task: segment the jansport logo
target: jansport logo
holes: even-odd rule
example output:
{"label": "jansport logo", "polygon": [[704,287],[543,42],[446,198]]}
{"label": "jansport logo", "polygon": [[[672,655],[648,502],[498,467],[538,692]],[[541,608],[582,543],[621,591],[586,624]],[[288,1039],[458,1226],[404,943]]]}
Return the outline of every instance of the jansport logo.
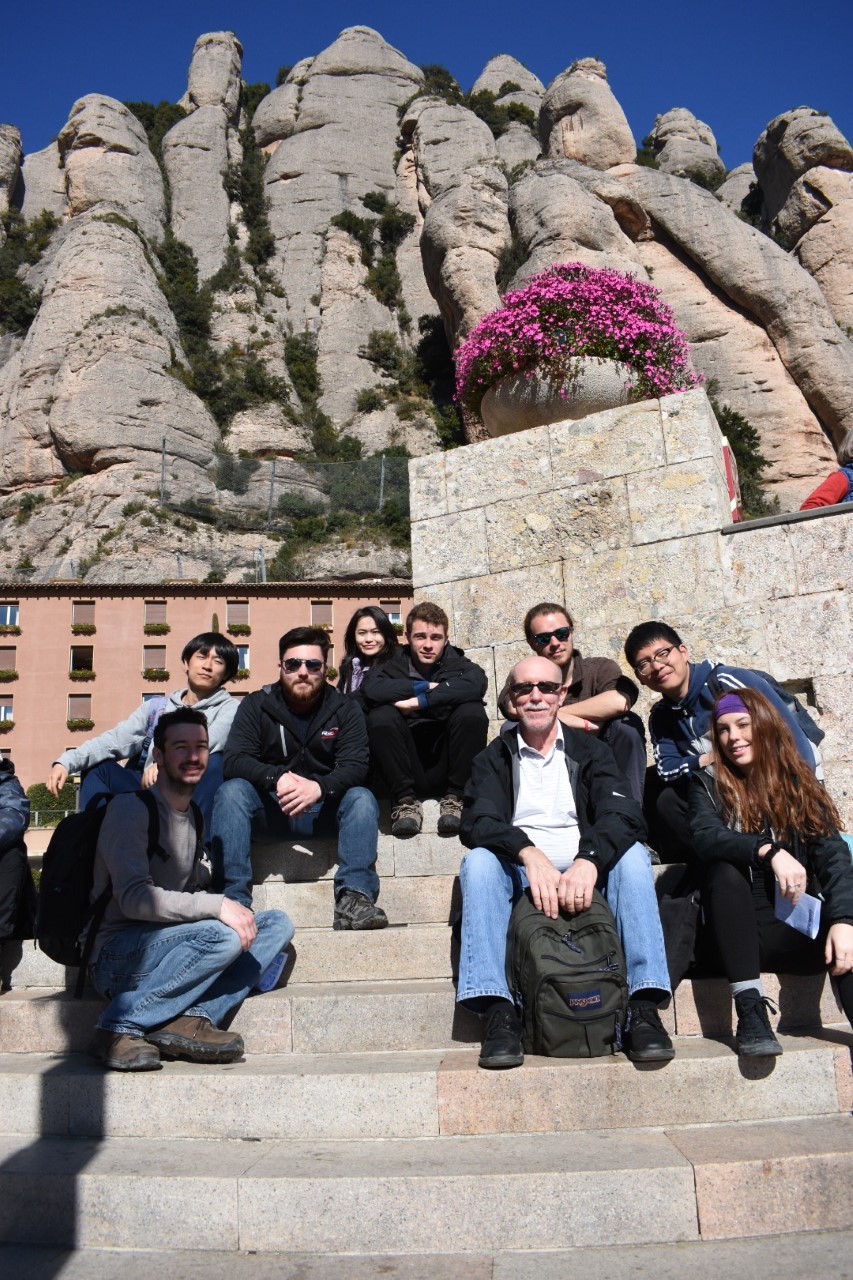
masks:
{"label": "jansport logo", "polygon": [[592,991],[581,993],[568,993],[565,997],[565,1001],[572,1012],[586,1012],[602,1008],[602,998],[600,988]]}

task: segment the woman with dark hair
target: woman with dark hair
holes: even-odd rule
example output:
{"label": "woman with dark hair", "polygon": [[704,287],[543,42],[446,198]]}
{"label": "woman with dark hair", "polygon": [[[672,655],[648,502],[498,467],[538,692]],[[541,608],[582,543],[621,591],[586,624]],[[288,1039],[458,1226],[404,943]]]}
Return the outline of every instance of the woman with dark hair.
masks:
{"label": "woman with dark hair", "polygon": [[392,623],[385,612],[376,606],[366,606],[355,611],[346,628],[344,639],[345,656],[341,662],[338,687],[341,692],[361,702],[360,688],[365,675],[372,667],[384,665],[397,649],[397,636]]}
{"label": "woman with dark hair", "polygon": [[216,631],[195,635],[184,647],[181,656],[186,675],[186,688],[143,701],[126,721],[64,753],[53,763],[46,782],[47,789],[56,797],[71,773],[81,773],[80,808],[85,809],[94,798],[106,794],[113,795],[148,788],[157,780],[157,767],[153,760],[153,733],[161,714],[183,707],[192,707],[204,713],[208,724],[210,754],[208,768],[194,795],[209,830],[214,793],[223,780],[222,753],[238,704],[223,685],[235,675],[239,665],[239,652],[228,638]]}
{"label": "woman with dark hair", "polygon": [[[769,701],[756,691],[747,688],[717,698],[712,719],[713,779],[707,770],[694,773],[689,786],[690,819],[695,849],[703,865],[702,898],[704,914],[731,986],[738,1017],[736,1038],[739,1055],[768,1056],[783,1052],[770,1026],[760,971],[807,974],[828,970],[837,982],[837,992],[846,1017],[853,1023],[853,867],[848,846],[839,835],[840,817],[830,797],[797,750],[790,729]],[[805,891],[823,897],[818,935],[812,939],[777,917],[775,904],[796,906]]]}

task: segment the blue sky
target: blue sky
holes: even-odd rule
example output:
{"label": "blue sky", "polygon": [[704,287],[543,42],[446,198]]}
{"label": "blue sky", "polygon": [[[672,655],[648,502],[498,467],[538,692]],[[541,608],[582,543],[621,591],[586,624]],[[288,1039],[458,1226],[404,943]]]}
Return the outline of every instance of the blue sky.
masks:
{"label": "blue sky", "polygon": [[801,103],[829,113],[847,137],[853,139],[853,104],[849,67],[853,37],[852,0],[814,0],[807,6],[788,0],[720,0],[716,4],[591,2],[580,5],[574,0],[420,0],[371,0],[305,4],[256,0],[222,3],[217,0],[150,0],[129,4],[124,0],[18,2],[3,15],[4,55],[0,72],[0,121],[19,125],[27,152],[42,148],[59,132],[76,97],[97,91],[122,99],[177,100],[184,90],[194,38],[209,30],[234,29],[244,45],[244,79],[273,81],[277,68],[324,49],[346,25],[371,25],[415,63],[437,62],[449,68],[466,90],[492,55],[510,52],[546,83],[578,57],[597,56],[607,63],[610,82],[638,141],[650,130],[656,114],[684,105],[712,126],[729,168],[750,159],[754,141],[769,118]]}

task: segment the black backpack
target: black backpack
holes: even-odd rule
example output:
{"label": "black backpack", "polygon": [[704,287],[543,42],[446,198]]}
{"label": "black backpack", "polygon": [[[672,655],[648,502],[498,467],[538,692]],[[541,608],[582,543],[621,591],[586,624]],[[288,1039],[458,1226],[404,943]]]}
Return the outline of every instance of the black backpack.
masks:
{"label": "black backpack", "polygon": [[[85,811],[67,816],[57,825],[44,854],[39,891],[35,930],[36,943],[52,960],[65,966],[80,968],[74,994],[79,998],[82,994],[89,958],[103,917],[112,895],[112,884],[108,884],[94,903],[90,902],[94,876],[95,854],[102,824],[109,805],[97,801],[112,799],[102,795]],[[161,848],[159,810],[155,799],[147,790],[135,793],[148,809],[148,860],[157,856],[167,861],[169,855]],[[202,825],[201,814],[194,802],[190,804],[200,853]],[[85,942],[80,940],[86,930]]]}
{"label": "black backpack", "polygon": [[612,913],[602,895],[595,890],[591,907],[576,917],[563,913],[554,921],[535,908],[527,892],[513,907],[507,939],[507,981],[522,1017],[522,1041],[525,1052],[547,1056],[589,1058],[618,1053],[627,1010],[628,992],[625,961]]}
{"label": "black backpack", "polygon": [[[748,669],[767,683],[785,705],[791,715],[807,739],[815,746],[819,746],[825,737],[825,733],[797,697],[783,686],[770,674],[759,669]],[[712,670],[706,683],[715,700],[723,693],[737,692],[736,688],[722,685],[717,675],[719,663]]]}

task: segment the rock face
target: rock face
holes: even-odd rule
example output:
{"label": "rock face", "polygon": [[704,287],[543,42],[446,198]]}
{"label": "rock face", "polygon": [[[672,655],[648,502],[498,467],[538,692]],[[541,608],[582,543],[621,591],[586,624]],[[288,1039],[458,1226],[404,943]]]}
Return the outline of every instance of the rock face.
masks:
{"label": "rock face", "polygon": [[594,168],[603,169],[633,161],[637,150],[626,118],[608,84],[605,65],[596,59],[582,59],[556,78],[548,88],[542,106],[540,117],[540,134],[543,150],[552,157],[575,160]]}
{"label": "rock face", "polygon": [[[547,85],[508,53],[488,61],[465,104],[424,93],[424,72],[370,28],[358,26],[298,63],[247,119],[240,40],[228,31],[200,36],[192,53],[181,119],[167,132],[156,159],[142,124],[122,103],[93,92],[75,102],[55,144],[23,157],[17,128],[0,124],[0,211],[12,204],[30,221],[45,209],[61,220],[41,258],[18,269],[34,319],[0,328],[0,574],[13,579],[20,566],[43,578],[82,573],[95,582],[223,573],[236,582],[255,570],[258,547],[270,564],[281,545],[266,533],[267,510],[292,490],[326,508],[330,498],[315,474],[296,460],[334,430],[360,442],[365,455],[401,444],[413,455],[435,453],[447,395],[430,404],[429,377],[451,386],[452,368],[419,363],[416,348],[439,314],[451,348],[500,303],[502,291],[556,262],[576,260],[652,279],[690,339],[695,367],[714,381],[716,397],[749,418],[770,461],[769,484],[785,509],[794,508],[834,464],[832,446],[853,421],[853,149],[827,117],[803,107],[772,120],[756,143],[754,165],[738,165],[711,196],[724,172],[711,128],[682,106],[657,117],[652,139],[659,170],[637,167],[634,138],[600,61],[582,58]],[[304,572],[375,570],[400,553],[339,547],[298,556]],[[483,92],[534,111],[540,138],[515,121],[496,139],[480,115]],[[217,285],[199,294],[182,244],[193,251],[200,281]],[[216,521],[194,526],[193,504],[206,506]],[[242,182],[254,164],[254,196]]]}

